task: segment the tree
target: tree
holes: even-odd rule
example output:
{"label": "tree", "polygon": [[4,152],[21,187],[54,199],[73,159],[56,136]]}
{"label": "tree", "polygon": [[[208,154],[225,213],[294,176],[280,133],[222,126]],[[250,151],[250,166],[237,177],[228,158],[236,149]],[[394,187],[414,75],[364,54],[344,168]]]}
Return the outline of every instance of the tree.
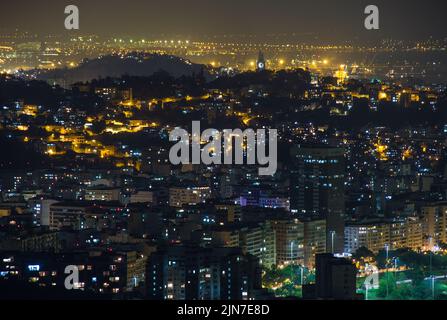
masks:
{"label": "tree", "polygon": [[389,299],[391,298],[391,294],[395,291],[397,287],[396,284],[396,280],[393,274],[389,273],[388,274],[384,274],[381,278],[379,282],[379,288],[377,292],[377,296],[381,298],[385,298]]}
{"label": "tree", "polygon": [[413,286],[410,284],[400,284],[402,285],[397,285],[391,293],[389,297],[389,299],[394,300],[411,300],[411,299],[413,295]]}
{"label": "tree", "polygon": [[353,258],[357,259],[366,258],[375,258],[375,254],[367,248],[365,247],[360,247],[355,253],[353,256]]}
{"label": "tree", "polygon": [[92,131],[96,134],[101,134],[106,128],[106,124],[104,120],[100,120],[102,121],[98,121],[94,122],[91,128]]}

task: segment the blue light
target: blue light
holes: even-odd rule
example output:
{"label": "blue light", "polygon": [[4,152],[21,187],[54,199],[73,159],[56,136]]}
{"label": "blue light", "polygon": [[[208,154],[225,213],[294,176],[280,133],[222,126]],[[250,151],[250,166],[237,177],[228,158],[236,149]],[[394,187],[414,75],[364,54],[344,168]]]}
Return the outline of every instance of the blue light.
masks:
{"label": "blue light", "polygon": [[40,271],[40,265],[29,265],[28,268],[29,271]]}

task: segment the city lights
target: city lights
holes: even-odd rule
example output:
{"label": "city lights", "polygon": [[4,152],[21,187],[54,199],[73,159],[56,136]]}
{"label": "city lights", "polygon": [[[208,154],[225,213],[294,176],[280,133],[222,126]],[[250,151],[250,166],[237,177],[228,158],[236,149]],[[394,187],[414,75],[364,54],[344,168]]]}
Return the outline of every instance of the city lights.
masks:
{"label": "city lights", "polygon": [[[86,1],[57,8],[51,4],[26,7],[19,1],[5,1],[0,12],[0,219],[0,299],[168,300],[163,315],[202,317],[270,316],[283,305],[299,310],[306,300],[346,300],[356,304],[361,300],[447,300],[447,37],[441,23],[445,21],[446,3],[430,0],[417,6],[383,2],[379,5],[352,6],[346,1],[266,1],[256,6],[209,1],[205,4],[155,0],[101,5]],[[227,301],[211,307],[211,300]]]}

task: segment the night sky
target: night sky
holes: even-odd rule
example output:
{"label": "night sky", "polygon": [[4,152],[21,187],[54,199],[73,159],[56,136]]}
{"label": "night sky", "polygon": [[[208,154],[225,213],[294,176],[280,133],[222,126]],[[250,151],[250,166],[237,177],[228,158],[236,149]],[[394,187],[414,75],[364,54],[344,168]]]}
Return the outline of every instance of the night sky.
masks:
{"label": "night sky", "polygon": [[[342,41],[352,39],[362,40],[387,38],[420,40],[432,36],[439,38],[447,37],[447,1],[441,0],[410,1],[406,0],[268,0],[79,0],[43,0],[35,1],[16,0],[0,2],[0,30],[8,32],[17,28],[42,35],[67,33],[63,26],[65,5],[74,4],[79,5],[81,16],[81,32],[85,34],[93,33],[109,36],[161,37],[182,36],[192,39],[199,39],[206,36],[240,34],[255,35],[260,39],[270,39],[269,34],[288,33],[287,38],[309,38],[333,41]],[[363,11],[367,4],[377,4],[381,11],[381,31],[366,31],[363,26],[364,16]]]}

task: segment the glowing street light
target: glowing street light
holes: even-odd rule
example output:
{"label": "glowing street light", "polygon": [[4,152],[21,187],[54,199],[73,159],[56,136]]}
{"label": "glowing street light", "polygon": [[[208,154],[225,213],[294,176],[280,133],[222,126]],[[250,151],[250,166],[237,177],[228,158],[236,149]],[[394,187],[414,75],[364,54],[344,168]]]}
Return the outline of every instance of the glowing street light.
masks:
{"label": "glowing street light", "polygon": [[331,241],[331,253],[334,254],[334,240],[336,232],[334,231],[330,231]]}
{"label": "glowing street light", "polygon": [[291,256],[290,258],[292,265],[293,263],[294,258],[293,253],[294,241],[291,241],[290,246],[290,250],[291,254],[290,252]]}
{"label": "glowing street light", "polygon": [[386,256],[385,267],[386,265],[386,295],[388,298],[389,290],[389,286],[388,282],[389,280],[388,267],[389,251],[389,245],[387,244],[385,244]]}

